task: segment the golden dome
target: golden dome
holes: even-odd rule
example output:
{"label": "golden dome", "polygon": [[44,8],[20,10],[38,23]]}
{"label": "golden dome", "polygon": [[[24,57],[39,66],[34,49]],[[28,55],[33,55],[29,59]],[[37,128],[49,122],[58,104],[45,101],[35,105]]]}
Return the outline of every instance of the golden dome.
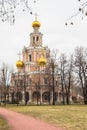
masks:
{"label": "golden dome", "polygon": [[32,27],[40,27],[40,22],[36,20],[32,23]]}
{"label": "golden dome", "polygon": [[24,65],[23,61],[19,60],[16,62],[17,69],[18,68],[22,68]]}
{"label": "golden dome", "polygon": [[41,58],[39,60],[39,65],[42,66],[46,65],[47,61],[42,55]]}

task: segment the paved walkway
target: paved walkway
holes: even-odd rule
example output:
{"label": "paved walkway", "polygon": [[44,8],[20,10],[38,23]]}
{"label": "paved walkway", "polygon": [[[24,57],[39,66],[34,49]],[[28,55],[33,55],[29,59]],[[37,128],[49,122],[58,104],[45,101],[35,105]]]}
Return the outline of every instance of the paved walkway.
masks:
{"label": "paved walkway", "polygon": [[52,125],[47,123],[34,118],[26,115],[11,111],[4,108],[0,108],[0,115],[1,115],[8,121],[9,127],[10,125],[11,130],[63,130],[63,129],[55,127],[56,126],[52,126]]}

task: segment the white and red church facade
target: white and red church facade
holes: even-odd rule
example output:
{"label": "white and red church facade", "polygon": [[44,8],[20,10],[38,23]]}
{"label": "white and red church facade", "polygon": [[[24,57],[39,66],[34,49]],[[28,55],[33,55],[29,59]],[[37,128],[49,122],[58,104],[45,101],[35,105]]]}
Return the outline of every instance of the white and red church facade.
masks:
{"label": "white and red church facade", "polygon": [[[26,47],[25,45],[22,51],[22,61],[19,57],[19,59],[16,63],[17,68],[17,72],[14,72],[11,77],[11,84],[9,92],[10,100],[12,102],[18,101],[20,103],[24,103],[26,100],[26,103],[34,103],[43,104],[48,103],[52,104],[53,100],[53,87],[55,87],[54,93],[55,95],[55,102],[57,103],[61,101],[62,100],[61,93],[58,82],[58,77],[54,72],[54,76],[52,73],[52,69],[50,66],[51,61],[50,50],[48,47],[49,46],[43,46],[43,42],[42,37],[43,39],[43,34],[39,31],[40,27],[40,23],[39,22],[36,18],[35,21],[32,23],[33,31],[34,32],[30,33],[30,44]],[[54,82],[53,80],[54,77]]]}

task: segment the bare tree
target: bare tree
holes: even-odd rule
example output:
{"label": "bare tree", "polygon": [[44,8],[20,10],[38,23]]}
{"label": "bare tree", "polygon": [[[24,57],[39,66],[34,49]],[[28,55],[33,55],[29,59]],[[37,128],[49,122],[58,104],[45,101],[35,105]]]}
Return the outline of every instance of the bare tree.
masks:
{"label": "bare tree", "polygon": [[50,66],[51,70],[52,80],[52,84],[53,98],[53,105],[55,105],[55,78],[57,75],[57,65],[58,67],[57,62],[57,56],[58,50],[56,49],[57,50],[53,50],[51,54]]}
{"label": "bare tree", "polygon": [[1,101],[3,99],[5,103],[6,106],[6,96],[9,95],[8,92],[10,83],[10,79],[11,73],[7,64],[3,63],[1,68],[0,71],[1,75],[0,73],[1,78],[0,76],[1,88],[1,92],[2,90],[1,97]]}
{"label": "bare tree", "polygon": [[81,47],[77,47],[75,51],[75,61],[76,73],[79,79],[79,81],[83,91],[84,103],[85,104],[87,104],[87,49]]}
{"label": "bare tree", "polygon": [[60,72],[58,72],[60,76],[61,87],[62,97],[62,101],[64,105],[65,103],[65,88],[66,82],[65,84],[66,79],[65,81],[66,77],[67,71],[67,59],[65,54],[61,54],[59,58],[59,60],[58,64],[59,62],[58,67],[58,71]]}
{"label": "bare tree", "polygon": [[58,74],[60,77],[61,90],[62,98],[62,103],[64,104],[67,103],[65,104],[70,104],[70,99],[72,87],[74,83],[74,64],[73,55],[69,55],[71,56],[68,58],[67,57],[64,53],[60,55],[58,65]]}
{"label": "bare tree", "polygon": [[74,81],[73,78],[73,72],[74,66],[73,55],[71,55],[68,61],[67,67],[67,71],[66,82],[65,86],[66,92],[66,103],[69,104],[70,104],[70,93],[71,87]]}
{"label": "bare tree", "polygon": [[50,64],[46,66],[45,75],[46,78],[47,76],[47,82],[49,93],[49,104],[51,104],[51,97],[52,85],[52,72]]}

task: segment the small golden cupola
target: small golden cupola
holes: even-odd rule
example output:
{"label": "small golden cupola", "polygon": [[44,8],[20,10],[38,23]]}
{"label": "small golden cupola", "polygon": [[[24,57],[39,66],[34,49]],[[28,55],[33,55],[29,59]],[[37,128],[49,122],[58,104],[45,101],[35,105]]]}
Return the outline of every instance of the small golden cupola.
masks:
{"label": "small golden cupola", "polygon": [[38,27],[38,29],[41,25],[39,21],[37,19],[37,14],[35,14],[35,21],[33,21],[32,26],[33,28]]}
{"label": "small golden cupola", "polygon": [[42,55],[38,62],[40,66],[45,66],[47,62],[47,61],[43,55]]}
{"label": "small golden cupola", "polygon": [[19,54],[19,59],[16,63],[16,66],[18,69],[24,67],[24,63],[21,59],[20,61],[20,57],[21,53],[19,51],[18,56]]}
{"label": "small golden cupola", "polygon": [[32,26],[33,27],[40,27],[40,22],[38,21],[33,21]]}
{"label": "small golden cupola", "polygon": [[16,67],[19,68],[20,68],[24,67],[24,65],[23,61],[19,60],[16,62]]}

